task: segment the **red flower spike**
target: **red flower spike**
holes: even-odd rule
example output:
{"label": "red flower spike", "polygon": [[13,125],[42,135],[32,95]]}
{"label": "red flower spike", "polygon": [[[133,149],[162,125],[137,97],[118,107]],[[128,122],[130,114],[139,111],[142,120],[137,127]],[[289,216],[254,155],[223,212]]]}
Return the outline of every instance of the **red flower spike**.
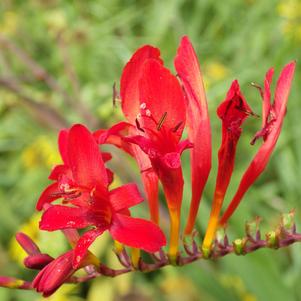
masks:
{"label": "red flower spike", "polygon": [[222,122],[222,140],[218,155],[218,171],[212,208],[208,225],[202,248],[205,253],[209,252],[211,247],[212,241],[214,237],[218,223],[220,211],[222,206],[225,195],[227,189],[233,172],[236,150],[236,146],[242,131],[241,126],[245,119],[251,114],[253,114],[244,97],[241,93],[238,82],[235,80],[232,84],[226,98],[218,108],[217,113]]}
{"label": "red flower spike", "polygon": [[295,69],[296,62],[291,62],[285,66],[281,73],[276,86],[274,102],[272,106],[270,106],[270,84],[272,77],[273,69],[270,69],[267,73],[265,81],[263,114],[264,118],[264,125],[261,131],[256,134],[255,138],[263,137],[264,142],[259,149],[244,174],[239,185],[238,189],[224,214],[223,215],[220,221],[221,225],[225,224],[235,211],[242,199],[244,195],[250,187],[256,180],[264,170],[269,160],[280,134],[282,125],[286,111],[287,102],[290,91]]}
{"label": "red flower spike", "polygon": [[[113,238],[118,239],[132,247],[138,247],[148,252],[154,252],[159,250],[165,243],[165,239],[164,235],[158,226],[148,221],[143,221],[130,217],[128,208],[138,204],[143,201],[135,184],[128,184],[110,191],[108,189],[107,171],[104,165],[101,152],[99,151],[97,143],[92,134],[83,125],[75,125],[69,131],[67,142],[67,153],[70,169],[67,174],[59,176],[60,197],[64,198],[64,202],[73,206],[50,205],[43,215],[39,225],[41,229],[50,231],[66,229],[79,229],[91,226],[96,228],[88,231],[76,242],[73,263],[74,270],[79,267],[87,253],[87,249],[94,240],[106,230],[110,231]],[[146,236],[151,237],[157,237],[157,239],[150,242],[146,242]],[[120,222],[124,216],[128,223]],[[130,233],[135,234],[135,239]],[[119,227],[125,227],[120,230]]]}
{"label": "red flower spike", "polygon": [[191,150],[191,185],[192,195],[189,215],[184,232],[186,234],[191,234],[193,230],[197,214],[203,191],[211,169],[211,161],[212,153],[210,120],[209,118],[207,102],[204,85],[198,59],[191,43],[186,36],[182,38],[174,63],[176,70],[183,86],[186,95],[187,105],[187,115],[188,137],[194,146]]}

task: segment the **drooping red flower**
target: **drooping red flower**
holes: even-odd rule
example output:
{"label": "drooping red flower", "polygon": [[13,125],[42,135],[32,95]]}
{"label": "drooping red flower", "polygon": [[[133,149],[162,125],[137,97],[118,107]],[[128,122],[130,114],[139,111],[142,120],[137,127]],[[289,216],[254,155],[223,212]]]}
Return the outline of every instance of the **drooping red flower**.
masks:
{"label": "drooping red flower", "polygon": [[193,148],[191,150],[191,201],[190,210],[185,229],[185,234],[191,234],[194,227],[195,222],[204,187],[207,181],[211,168],[211,158],[212,154],[211,139],[211,132],[206,95],[200,67],[196,54],[188,37],[184,36],[181,41],[175,60],[175,67],[184,89],[186,95],[187,105],[187,115],[188,137],[193,144]]}
{"label": "drooping red flower", "polygon": [[252,142],[261,137],[263,138],[264,142],[259,149],[244,174],[237,190],[231,202],[220,220],[221,225],[225,224],[232,215],[242,199],[244,195],[250,187],[256,180],[264,170],[270,158],[280,134],[282,125],[286,111],[287,102],[290,91],[295,69],[296,62],[291,62],[285,66],[281,73],[277,82],[273,104],[271,104],[271,95],[270,86],[272,81],[272,77],[274,72],[273,68],[268,70],[264,83],[264,89],[261,93],[263,100],[262,113],[263,123],[263,127],[255,136]]}
{"label": "drooping red flower", "polygon": [[[164,233],[152,222],[130,216],[129,208],[142,202],[142,198],[136,185],[131,183],[109,191],[108,173],[104,165],[103,159],[93,135],[82,125],[77,124],[72,127],[64,139],[65,143],[61,142],[60,150],[64,164],[54,178],[56,182],[47,188],[42,194],[38,202],[37,207],[40,211],[45,203],[49,204],[56,198],[63,198],[63,203],[69,206],[57,205],[50,206],[44,213],[40,222],[40,229],[51,231],[71,228],[76,229],[91,227],[77,242],[74,253],[73,267],[77,268],[85,256],[88,248],[95,239],[105,231],[109,231],[114,239],[126,245],[144,250],[151,253],[159,250],[166,243]],[[49,194],[49,187],[56,187]]]}
{"label": "drooping red flower", "polygon": [[236,147],[242,131],[241,126],[247,117],[251,114],[253,114],[250,108],[240,90],[239,83],[235,80],[232,84],[225,99],[218,108],[217,113],[222,122],[222,140],[218,155],[218,170],[214,195],[211,212],[207,229],[202,248],[205,253],[210,251],[211,246],[218,224],[220,212],[224,199],[233,171],[236,151]]}

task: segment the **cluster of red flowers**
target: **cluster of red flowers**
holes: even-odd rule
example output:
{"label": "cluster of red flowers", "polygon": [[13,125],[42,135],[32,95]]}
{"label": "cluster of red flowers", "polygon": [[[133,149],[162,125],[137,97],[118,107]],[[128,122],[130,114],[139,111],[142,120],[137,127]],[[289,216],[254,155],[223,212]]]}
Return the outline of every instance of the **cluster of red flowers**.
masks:
{"label": "cluster of red flowers", "polygon": [[[46,296],[50,295],[63,283],[70,280],[74,272],[81,268],[99,264],[97,258],[87,250],[95,239],[107,230],[113,239],[124,245],[150,253],[159,252],[166,244],[166,237],[160,228],[158,188],[159,181],[162,185],[170,218],[169,250],[168,255],[171,263],[176,263],[179,252],[180,220],[184,185],[181,163],[181,153],[188,148],[191,156],[191,202],[189,216],[185,217],[186,223],[183,235],[192,235],[203,190],[210,172],[212,151],[210,122],[204,86],[197,56],[188,38],[184,37],[181,42],[175,60],[176,77],[164,65],[158,49],[151,46],[145,46],[137,50],[123,70],[120,85],[121,107],[127,121],[123,121],[106,130],[102,129],[91,133],[84,125],[77,124],[60,132],[58,142],[63,164],[55,166],[48,178],[53,181],[42,193],[37,204],[37,210],[43,210],[39,229],[50,231],[63,230],[70,241],[73,249],[55,259],[41,253],[36,245],[26,236],[19,234],[18,240],[29,255],[25,261],[27,267],[41,269],[31,285]],[[218,155],[218,169],[210,219],[202,245],[202,252],[209,257],[217,228],[227,222],[239,204],[246,192],[265,168],[279,136],[286,110],[286,106],[295,68],[295,61],[284,67],[276,85],[274,100],[271,103],[271,86],[273,68],[267,72],[263,88],[258,87],[263,100],[262,105],[262,128],[255,136],[254,141],[262,136],[263,142],[243,176],[236,193],[223,215],[220,214],[224,198],[234,169],[236,146],[241,135],[243,122],[250,116],[254,115],[241,91],[237,80],[233,81],[225,99],[218,108],[217,113],[222,122],[222,140]],[[131,216],[129,208],[141,203],[143,199],[135,183],[130,183],[114,189],[109,189],[113,179],[113,172],[104,165],[111,159],[111,154],[100,151],[103,144],[112,144],[126,152],[135,159],[139,167],[150,212],[151,221]],[[17,287],[16,279],[1,277],[0,285]],[[188,139],[181,140],[184,128],[187,128]],[[78,235],[77,229],[87,229],[82,235]],[[26,287],[26,282],[21,282],[18,287]],[[62,204],[52,203],[60,199]]]}

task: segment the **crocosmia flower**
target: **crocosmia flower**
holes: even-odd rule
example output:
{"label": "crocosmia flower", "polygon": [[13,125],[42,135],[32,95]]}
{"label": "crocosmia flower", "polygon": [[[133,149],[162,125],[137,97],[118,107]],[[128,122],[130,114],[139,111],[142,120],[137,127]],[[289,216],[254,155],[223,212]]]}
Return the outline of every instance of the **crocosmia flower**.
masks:
{"label": "crocosmia flower", "polygon": [[242,132],[241,126],[245,120],[249,115],[253,114],[250,108],[240,90],[239,83],[235,80],[232,84],[225,99],[218,108],[217,113],[222,122],[222,140],[218,155],[218,171],[211,213],[207,230],[203,243],[203,251],[205,252],[209,251],[218,224],[220,212],[223,202],[233,171],[237,144]]}
{"label": "crocosmia flower", "polygon": [[274,71],[272,67],[267,73],[264,83],[264,88],[261,93],[263,99],[262,112],[262,128],[255,136],[252,142],[252,145],[258,138],[262,137],[264,141],[245,172],[242,178],[237,191],[227,209],[221,219],[219,224],[225,224],[230,217],[234,212],[246,192],[264,170],[274,149],[280,134],[282,125],[286,111],[287,104],[295,69],[296,62],[291,62],[285,66],[281,73],[277,82],[275,91],[274,102],[271,104],[271,92],[270,87]]}
{"label": "crocosmia flower", "polygon": [[158,176],[162,184],[171,218],[170,257],[176,258],[177,254],[180,220],[180,214],[183,192],[183,187],[184,183],[182,173],[180,154],[187,148],[193,147],[189,140],[180,141],[186,121],[186,107],[183,92],[177,78],[167,69],[163,66],[161,61],[153,59],[148,59],[144,63],[138,85],[139,99],[139,103],[134,103],[128,107],[135,110],[136,116],[136,127],[139,134],[123,138],[128,142],[138,145],[148,157],[154,170]]}
{"label": "crocosmia flower", "polygon": [[142,202],[142,198],[138,190],[136,185],[131,183],[112,190],[108,190],[108,173],[105,167],[101,153],[93,136],[83,125],[74,125],[66,134],[65,140],[66,144],[62,143],[60,148],[63,160],[68,163],[60,167],[60,171],[56,172],[56,183],[51,186],[56,185],[58,190],[52,192],[47,199],[44,191],[38,203],[37,208],[42,210],[43,204],[52,202],[54,200],[52,196],[63,198],[64,205],[52,205],[44,212],[40,224],[40,229],[51,231],[70,228],[77,229],[92,227],[80,238],[75,247],[73,264],[74,268],[78,267],[85,256],[88,248],[95,239],[105,231],[108,230],[114,239],[126,245],[144,250],[151,253],[158,251],[161,247],[165,245],[165,237],[160,228],[153,223],[139,218],[130,217],[129,208]]}

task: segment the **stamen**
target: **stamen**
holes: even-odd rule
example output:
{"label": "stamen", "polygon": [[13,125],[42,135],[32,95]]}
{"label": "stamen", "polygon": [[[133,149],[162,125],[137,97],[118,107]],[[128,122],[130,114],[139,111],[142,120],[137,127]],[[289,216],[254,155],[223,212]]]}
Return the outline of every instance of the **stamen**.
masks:
{"label": "stamen", "polygon": [[167,112],[164,112],[164,113],[160,119],[157,126],[157,129],[159,132],[162,127],[167,115]]}
{"label": "stamen", "polygon": [[180,121],[172,130],[172,132],[177,132],[179,128],[180,128],[183,123],[183,121]]}
{"label": "stamen", "polygon": [[235,108],[240,111],[246,113],[248,115],[258,118],[261,116],[257,114],[252,111],[249,111],[239,106],[236,106]]}
{"label": "stamen", "polygon": [[150,117],[151,116],[151,112],[148,108],[145,113],[146,115],[146,116]]}
{"label": "stamen", "polygon": [[113,87],[112,102],[113,100],[113,107],[116,107],[116,102],[119,101],[120,101],[120,96],[118,91],[117,90],[116,86],[116,82],[114,82]]}
{"label": "stamen", "polygon": [[145,132],[145,131],[141,126],[137,118],[136,117],[135,121],[137,129],[141,131],[141,132]]}
{"label": "stamen", "polygon": [[138,113],[136,117],[136,119],[140,119],[142,115],[140,114],[142,113]]}
{"label": "stamen", "polygon": [[251,86],[252,86],[258,89],[262,98],[264,98],[264,93],[262,87],[258,84],[254,82],[251,82]]}

